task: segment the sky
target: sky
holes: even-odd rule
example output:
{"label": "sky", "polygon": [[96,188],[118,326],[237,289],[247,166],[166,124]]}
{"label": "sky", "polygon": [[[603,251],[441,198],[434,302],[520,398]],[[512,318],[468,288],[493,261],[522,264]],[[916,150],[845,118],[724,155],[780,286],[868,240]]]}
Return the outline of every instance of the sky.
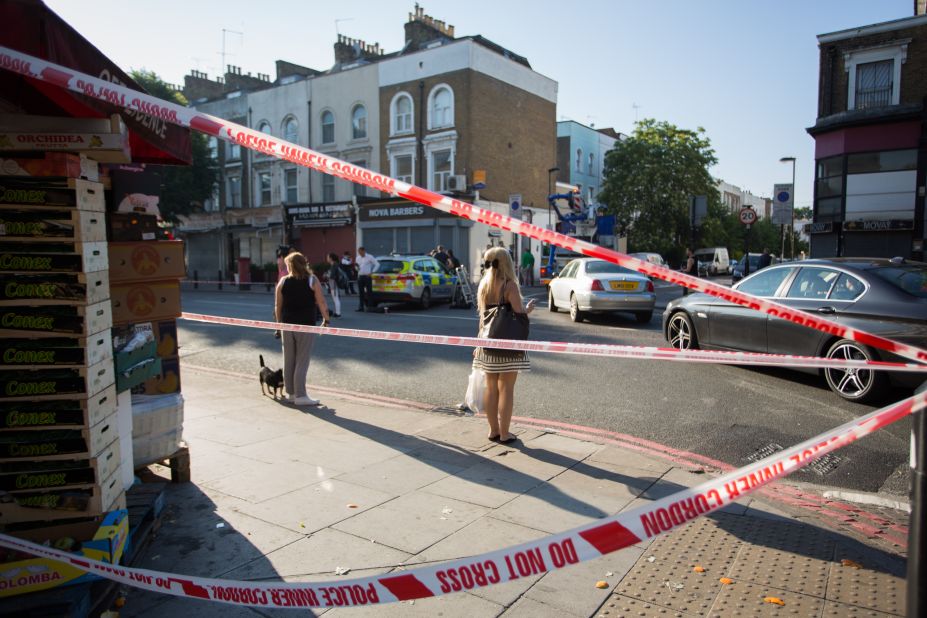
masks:
{"label": "sky", "polygon": [[[804,129],[815,124],[819,60],[816,35],[913,16],[913,0],[573,0],[567,3],[550,0],[422,0],[425,13],[455,26],[456,36],[481,35],[525,57],[534,70],[558,82],[557,118],[632,133],[637,119],[652,118],[688,129],[704,128],[719,160],[711,174],[763,197],[771,195],[773,184],[791,182],[792,164],[778,162],[781,157],[796,156],[796,206],[810,206],[813,196],[814,142]],[[274,74],[277,58],[324,71],[334,64],[333,45],[338,33],[380,45],[387,53],[399,50],[404,42],[404,25],[415,4],[413,0],[266,1],[166,0],[46,0],[46,4],[125,71],[144,68],[179,86],[193,68],[216,78],[224,61],[241,67],[244,72]]]}

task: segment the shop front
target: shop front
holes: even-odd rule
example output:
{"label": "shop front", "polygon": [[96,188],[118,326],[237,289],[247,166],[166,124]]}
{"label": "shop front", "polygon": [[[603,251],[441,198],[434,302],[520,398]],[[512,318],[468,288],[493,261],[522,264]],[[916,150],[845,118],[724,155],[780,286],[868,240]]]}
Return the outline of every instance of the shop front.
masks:
{"label": "shop front", "polygon": [[306,256],[310,264],[318,264],[324,262],[327,255],[333,252],[340,256],[347,251],[352,257],[356,254],[355,207],[353,202],[343,202],[316,204],[293,204],[286,207],[288,228],[291,232],[291,245]]}

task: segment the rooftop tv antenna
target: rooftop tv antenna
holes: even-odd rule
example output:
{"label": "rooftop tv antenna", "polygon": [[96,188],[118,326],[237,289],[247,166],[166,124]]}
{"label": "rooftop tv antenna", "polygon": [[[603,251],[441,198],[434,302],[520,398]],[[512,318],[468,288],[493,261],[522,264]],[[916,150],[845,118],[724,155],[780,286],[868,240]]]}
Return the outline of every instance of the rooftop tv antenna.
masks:
{"label": "rooftop tv antenna", "polygon": [[222,75],[227,71],[226,56],[226,34],[236,34],[240,36],[243,42],[244,33],[240,31],[236,31],[223,28],[222,31],[222,43],[221,60],[221,64],[219,74]]}

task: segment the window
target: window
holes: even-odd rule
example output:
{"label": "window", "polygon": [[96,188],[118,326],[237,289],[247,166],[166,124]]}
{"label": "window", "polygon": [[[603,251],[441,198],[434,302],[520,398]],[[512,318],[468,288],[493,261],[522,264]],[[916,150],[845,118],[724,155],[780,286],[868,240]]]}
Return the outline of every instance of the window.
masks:
{"label": "window", "polygon": [[757,296],[766,297],[772,297],[781,284],[791,273],[794,270],[790,268],[779,268],[773,269],[767,268],[760,271],[737,286],[736,290]]}
{"label": "window", "polygon": [[882,61],[866,63],[857,65],[856,74],[855,109],[864,109],[888,106],[892,103],[892,96],[893,60]]}
{"label": "window", "polygon": [[241,159],[241,148],[239,144],[235,143],[227,143],[227,159],[231,161],[236,161]]}
{"label": "window", "polygon": [[441,85],[434,88],[429,97],[429,128],[433,129],[451,127],[454,123],[453,94],[449,86]]}
{"label": "window", "polygon": [[834,300],[852,301],[861,295],[865,288],[863,283],[857,279],[846,274],[841,274],[829,297]]}
{"label": "window", "polygon": [[270,172],[262,172],[258,174],[259,204],[261,206],[270,205],[272,198],[271,179],[272,177]]}
{"label": "window", "polygon": [[438,192],[447,191],[447,179],[452,173],[451,150],[441,150],[433,152],[431,156],[432,174],[432,185],[431,190]]}
{"label": "window", "polygon": [[594,188],[590,186],[591,187],[587,187],[587,198],[586,200],[587,204],[592,204],[594,200]]}
{"label": "window", "polygon": [[295,119],[289,118],[284,122],[283,131],[284,139],[287,141],[295,144],[298,143],[298,125]]}
{"label": "window", "polygon": [[907,48],[910,38],[887,45],[844,52],[844,66],[848,76],[847,105],[848,110],[875,108],[900,104],[900,91],[901,69],[907,58]]}
{"label": "window", "polygon": [[[358,197],[367,197],[366,187],[365,185],[358,183],[353,183],[353,194]],[[367,160],[361,160],[359,161],[353,162],[353,164],[360,167],[365,168],[367,167]]]}
{"label": "window", "polygon": [[229,177],[228,180],[227,207],[234,209],[241,208],[241,177]]}
{"label": "window", "polygon": [[322,174],[322,198],[323,202],[333,202],[335,199],[335,178],[330,174]]}
{"label": "window", "polygon": [[334,114],[330,111],[326,110],[321,114],[322,138],[322,144],[331,144],[335,142],[335,125]]}
{"label": "window", "polygon": [[914,296],[921,298],[927,298],[927,269],[921,265],[911,264],[873,269],[875,274],[896,287]]}
{"label": "window", "polygon": [[583,152],[581,148],[576,149],[576,158],[575,171],[579,174],[582,170]]}
{"label": "window", "polygon": [[413,182],[413,160],[412,155],[399,155],[392,158],[392,168],[391,175],[397,179],[410,184]]}
{"label": "window", "polygon": [[213,160],[218,160],[218,139],[211,135],[208,139],[209,158]]}
{"label": "window", "polygon": [[832,285],[837,279],[840,273],[832,270],[817,268],[802,268],[790,286],[787,296],[788,298],[817,300],[826,298]]}
{"label": "window", "polygon": [[595,154],[591,153],[588,156],[588,174],[590,175],[594,175],[594,155]]}
{"label": "window", "polygon": [[902,150],[852,154],[847,157],[848,174],[913,170],[917,170],[917,150]]}
{"label": "window", "polygon": [[266,120],[259,123],[257,130],[262,133],[269,135],[273,134],[272,133],[270,124]]}
{"label": "window", "polygon": [[361,105],[356,105],[352,111],[352,139],[362,139],[367,137],[367,112],[365,106]]}
{"label": "window", "polygon": [[568,264],[560,274],[559,276],[562,278],[570,278],[574,277],[578,269],[580,262],[575,261]]}
{"label": "window", "polygon": [[843,155],[819,160],[817,164],[817,196],[814,212],[815,221],[823,222],[839,220],[842,210],[844,179],[843,171],[844,161]]}
{"label": "window", "polygon": [[285,177],[285,188],[286,202],[289,204],[293,204],[298,202],[298,190],[297,183],[298,173],[297,169],[293,168],[291,169],[286,169],[284,173]]}
{"label": "window", "polygon": [[410,133],[413,131],[412,124],[413,106],[411,97],[405,93],[399,93],[393,100],[391,107],[391,134]]}

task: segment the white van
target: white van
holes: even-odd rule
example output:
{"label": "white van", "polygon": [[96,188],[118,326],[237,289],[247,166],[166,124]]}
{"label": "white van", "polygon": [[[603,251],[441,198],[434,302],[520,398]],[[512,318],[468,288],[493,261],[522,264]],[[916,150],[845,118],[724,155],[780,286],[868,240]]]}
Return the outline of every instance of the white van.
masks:
{"label": "white van", "polygon": [[694,256],[697,262],[702,264],[701,270],[704,268],[709,276],[727,275],[731,273],[731,264],[729,258],[728,250],[724,247],[713,247],[711,248],[702,248],[695,251]]}

